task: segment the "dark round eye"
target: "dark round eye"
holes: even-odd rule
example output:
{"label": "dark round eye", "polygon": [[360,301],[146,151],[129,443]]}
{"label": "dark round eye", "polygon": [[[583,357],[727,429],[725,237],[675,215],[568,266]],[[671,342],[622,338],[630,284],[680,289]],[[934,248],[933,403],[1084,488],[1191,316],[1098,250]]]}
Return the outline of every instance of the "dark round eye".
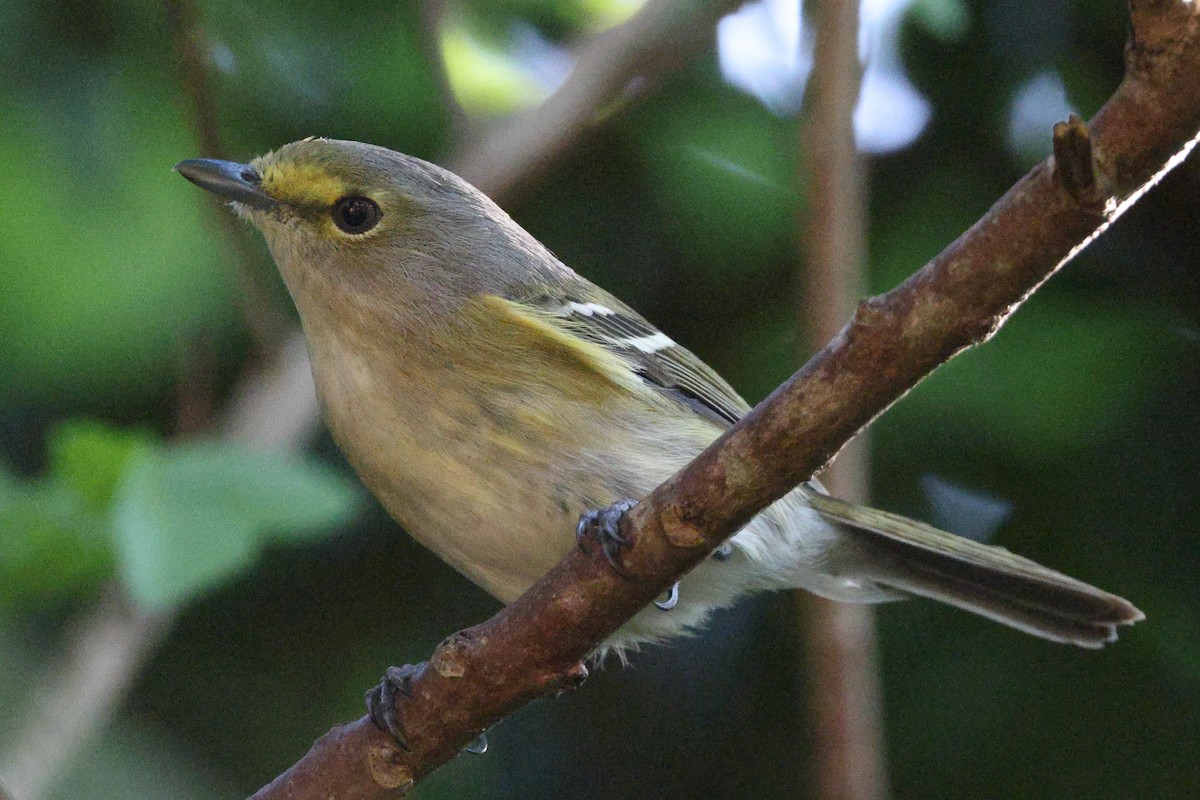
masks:
{"label": "dark round eye", "polygon": [[382,216],[382,212],[378,204],[370,198],[361,196],[342,197],[332,206],[332,218],[336,226],[341,230],[350,234],[362,234],[370,230],[378,223]]}

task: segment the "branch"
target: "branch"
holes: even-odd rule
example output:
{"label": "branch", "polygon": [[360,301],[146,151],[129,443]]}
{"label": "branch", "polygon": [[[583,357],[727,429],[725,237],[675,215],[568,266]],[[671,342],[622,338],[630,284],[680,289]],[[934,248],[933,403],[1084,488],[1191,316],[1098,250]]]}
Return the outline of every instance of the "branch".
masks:
{"label": "branch", "polygon": [[1088,137],[1070,136],[1071,142],[1090,141],[1095,178],[1092,192],[1068,192],[1049,159],[1020,180],[981,220],[931,262],[890,293],[861,302],[850,324],[788,381],[709,448],[626,515],[622,532],[634,541],[624,558],[625,578],[610,568],[600,553],[572,552],[526,593],[487,622],[453,635],[440,645],[412,683],[412,696],[396,707],[412,750],[406,753],[365,718],[336,728],[318,741],[303,759],[254,796],[259,800],[339,797],[358,799],[393,797],[451,758],[488,726],[531,700],[575,685],[584,673],[581,662],[595,647],[761,510],[826,464],[844,443],[945,360],[991,336],[1020,303],[1190,151],[1200,128],[1200,20],[1194,4],[1180,0],[1134,0],[1126,79],[1091,123]]}
{"label": "branch", "polygon": [[[807,331],[797,339],[817,345],[834,337],[862,294],[866,222],[863,160],[856,147],[853,116],[859,95],[862,71],[858,58],[859,0],[817,0],[807,6],[815,28],[814,65],[807,92],[807,108],[801,132],[806,149],[808,201],[800,227],[806,264],[802,316]],[[823,800],[878,800],[888,795],[884,753],[881,692],[875,649],[874,612],[870,605],[834,602],[798,589],[795,594],[807,679],[813,797]],[[851,441],[820,477],[834,495],[865,504],[869,485],[869,455],[865,432]]]}

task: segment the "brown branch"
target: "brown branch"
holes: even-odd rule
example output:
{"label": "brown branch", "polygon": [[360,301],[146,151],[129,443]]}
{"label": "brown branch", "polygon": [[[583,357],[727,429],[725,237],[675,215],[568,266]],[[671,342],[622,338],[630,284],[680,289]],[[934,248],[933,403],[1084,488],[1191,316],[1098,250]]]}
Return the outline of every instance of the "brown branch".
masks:
{"label": "brown branch", "polygon": [[[806,6],[815,28],[814,65],[807,92],[807,108],[801,133],[806,152],[808,202],[801,221],[801,236],[806,264],[802,313],[809,341],[817,345],[834,337],[863,293],[865,250],[865,190],[862,159],[855,144],[853,116],[860,89],[862,69],[858,59],[859,0],[818,0]],[[807,679],[813,796],[819,800],[877,800],[887,795],[880,686],[875,655],[874,612],[869,605],[838,603],[798,590],[796,596]],[[869,458],[865,432],[851,441],[820,477],[834,495],[857,502],[867,502]]]}
{"label": "brown branch", "polygon": [[897,289],[860,303],[852,321],[795,375],[713,445],[626,515],[623,532],[634,541],[624,560],[626,578],[611,569],[600,554],[571,553],[519,599],[486,622],[455,635],[439,646],[396,709],[413,750],[406,753],[364,718],[335,729],[318,741],[301,761],[256,794],[255,798],[391,798],[455,755],[483,729],[530,700],[566,688],[581,675],[580,659],[761,510],[826,464],[847,440],[938,366],[966,347],[985,341],[1032,291],[1099,233],[1194,145],[1200,125],[1200,19],[1193,4],[1175,0],[1135,0],[1126,78],[1089,127],[1098,185],[1111,200],[1081,204],[1056,181],[1051,160],[1038,166],[1006,193],[978,223]]}

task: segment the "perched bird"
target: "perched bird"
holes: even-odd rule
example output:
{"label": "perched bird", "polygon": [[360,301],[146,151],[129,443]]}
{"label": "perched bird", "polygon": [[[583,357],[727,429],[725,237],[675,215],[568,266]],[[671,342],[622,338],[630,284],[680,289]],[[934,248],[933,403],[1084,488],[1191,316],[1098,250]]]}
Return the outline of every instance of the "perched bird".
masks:
{"label": "perched bird", "polygon": [[[511,602],[575,546],[574,529],[581,514],[627,498],[640,499],[684,465],[748,411],[748,405],[718,374],[619,300],[573,272],[478,190],[443,168],[378,146],[317,138],[292,143],[246,164],[197,158],[175,166],[185,178],[228,200],[235,210],[261,230],[300,314],[325,419],[333,436],[366,485],[415,538],[500,601]],[[965,539],[899,516],[839,501],[810,482],[765,509],[716,554],[682,579],[673,608],[647,606],[604,645],[621,650],[686,632],[748,592],[799,587],[835,600],[872,603],[910,594],[934,598],[1053,641],[1095,648],[1116,638],[1116,626],[1144,618],[1130,602],[1005,551]]]}

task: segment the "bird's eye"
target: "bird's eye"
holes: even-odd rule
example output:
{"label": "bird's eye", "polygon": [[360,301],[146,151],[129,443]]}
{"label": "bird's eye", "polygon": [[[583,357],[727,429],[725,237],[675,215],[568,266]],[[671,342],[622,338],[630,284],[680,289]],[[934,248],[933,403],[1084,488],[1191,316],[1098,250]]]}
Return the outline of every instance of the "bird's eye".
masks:
{"label": "bird's eye", "polygon": [[382,216],[382,212],[378,204],[370,198],[361,196],[353,196],[340,198],[332,207],[332,219],[336,226],[345,233],[352,234],[362,234],[372,229],[378,223]]}

